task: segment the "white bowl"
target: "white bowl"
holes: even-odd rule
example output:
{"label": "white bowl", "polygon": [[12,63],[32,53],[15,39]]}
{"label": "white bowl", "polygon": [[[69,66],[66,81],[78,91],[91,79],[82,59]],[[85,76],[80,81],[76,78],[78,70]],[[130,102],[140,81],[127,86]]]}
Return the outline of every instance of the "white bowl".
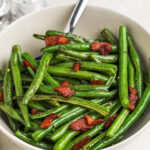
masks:
{"label": "white bowl", "polygon": [[[46,30],[53,29],[63,31],[68,20],[69,16],[73,9],[73,5],[63,5],[65,6],[54,7],[48,8],[32,14],[26,16],[18,20],[11,25],[0,34],[0,45],[1,49],[0,62],[0,68],[4,66],[8,61],[10,57],[12,47],[14,44],[18,44],[22,46],[22,51],[27,51],[36,56],[40,54],[40,48],[44,47],[44,42],[33,38],[32,35],[34,33],[39,33],[44,34]],[[125,16],[113,11],[106,9],[98,7],[91,6],[87,6],[74,32],[80,35],[85,36],[92,38],[96,38],[100,35],[100,31],[105,27],[109,28],[112,31],[118,36],[118,32],[119,26],[124,25],[128,27],[128,31],[131,33],[136,44],[137,49],[140,54],[142,62],[143,67],[146,71],[148,63],[148,57],[150,57],[150,53],[149,49],[150,45],[150,40],[148,32],[141,26],[133,20]],[[105,149],[117,149],[125,144],[135,136],[142,131],[142,129],[147,127],[150,117],[150,109],[147,109],[144,115],[130,128],[125,137],[125,140],[113,146]],[[20,146],[22,150],[23,149],[35,150],[39,149],[26,143],[14,136],[13,132],[9,128],[2,116],[0,119],[0,131],[1,131],[16,144]]]}

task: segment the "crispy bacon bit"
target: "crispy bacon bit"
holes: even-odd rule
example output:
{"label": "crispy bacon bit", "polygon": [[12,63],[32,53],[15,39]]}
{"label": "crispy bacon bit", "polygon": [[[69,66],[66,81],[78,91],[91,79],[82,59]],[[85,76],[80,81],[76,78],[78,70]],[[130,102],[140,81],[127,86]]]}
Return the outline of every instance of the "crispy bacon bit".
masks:
{"label": "crispy bacon bit", "polygon": [[4,102],[3,94],[4,93],[0,92],[0,101],[3,102]]}
{"label": "crispy bacon bit", "polygon": [[23,63],[24,63],[24,66],[29,67],[34,70],[36,68],[27,61],[25,59]]}
{"label": "crispy bacon bit", "polygon": [[129,99],[129,110],[134,110],[135,108],[136,103],[138,99],[137,94],[138,93],[136,89],[129,86],[129,94],[130,92]]}
{"label": "crispy bacon bit", "polygon": [[82,140],[77,143],[73,145],[73,150],[78,150],[84,146],[86,144],[90,142],[90,136],[86,136],[86,137],[82,139]]}
{"label": "crispy bacon bit", "polygon": [[72,85],[73,84],[65,80],[62,82],[61,83],[62,86]]}
{"label": "crispy bacon bit", "polygon": [[76,93],[74,90],[73,92],[69,86],[58,86],[60,87],[56,87],[54,90],[59,92],[60,93],[65,97],[70,97]]}
{"label": "crispy bacon bit", "polygon": [[74,72],[78,72],[79,71],[79,67],[83,64],[79,63],[75,63],[73,68]]}
{"label": "crispy bacon bit", "polygon": [[110,43],[106,42],[96,42],[91,44],[91,49],[94,51],[99,51],[100,54],[105,55],[109,54],[111,50],[111,46]]}
{"label": "crispy bacon bit", "polygon": [[40,126],[41,129],[46,128],[48,128],[51,124],[53,120],[53,119],[58,118],[60,118],[60,116],[56,114],[52,114],[54,113],[51,114],[45,118]]}
{"label": "crispy bacon bit", "polygon": [[32,116],[33,115],[42,113],[42,112],[35,108],[32,108],[31,111]]}
{"label": "crispy bacon bit", "polygon": [[101,119],[94,120],[91,116],[87,115],[84,115],[85,119],[86,118],[88,125],[94,125],[104,122],[104,120],[100,118]]}
{"label": "crispy bacon bit", "polygon": [[105,128],[109,128],[110,127],[114,120],[117,116],[117,114],[115,114],[109,118],[105,123],[104,126]]}
{"label": "crispy bacon bit", "polygon": [[89,129],[93,128],[93,126],[88,124],[86,119],[85,118],[81,118],[71,123],[70,128],[74,131],[80,131],[84,132],[88,130]]}
{"label": "crispy bacon bit", "polygon": [[100,80],[93,80],[93,82],[92,80],[90,84],[93,85],[104,85],[104,82]]}
{"label": "crispy bacon bit", "polygon": [[69,43],[68,39],[63,35],[56,35],[54,36],[49,36],[45,38],[46,47],[47,46],[49,46],[61,44],[65,44]]}

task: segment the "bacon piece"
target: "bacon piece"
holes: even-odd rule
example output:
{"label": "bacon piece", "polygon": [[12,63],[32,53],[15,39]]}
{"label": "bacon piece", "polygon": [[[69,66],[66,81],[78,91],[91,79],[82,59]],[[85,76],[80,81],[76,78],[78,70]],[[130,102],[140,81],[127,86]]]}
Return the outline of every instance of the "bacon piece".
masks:
{"label": "bacon piece", "polygon": [[75,63],[73,68],[74,72],[78,72],[79,71],[79,67],[83,64],[79,63]]}
{"label": "bacon piece", "polygon": [[129,110],[134,110],[135,108],[136,103],[138,99],[137,94],[138,93],[136,89],[129,86],[129,94],[130,92],[129,99]]}
{"label": "bacon piece", "polygon": [[46,46],[49,46],[61,44],[65,44],[69,43],[68,39],[63,35],[57,35],[53,36],[47,36],[45,39]]}
{"label": "bacon piece", "polygon": [[72,91],[70,87],[66,86],[58,86],[60,87],[56,87],[54,90],[59,92],[60,93],[65,97],[70,97],[75,94],[75,91]]}
{"label": "bacon piece", "polygon": [[111,50],[111,46],[110,43],[106,42],[95,42],[91,44],[91,49],[94,51],[99,51],[100,54],[105,55],[109,54]]}
{"label": "bacon piece", "polygon": [[110,127],[114,120],[117,116],[117,114],[115,114],[109,118],[105,123],[104,126],[105,128],[109,128]]}
{"label": "bacon piece", "polygon": [[4,93],[0,92],[0,101],[3,102],[4,102],[3,94]]}
{"label": "bacon piece", "polygon": [[85,118],[81,118],[71,123],[70,128],[74,131],[80,131],[84,132],[88,130],[89,129],[93,128],[93,126],[88,124],[86,119]]}
{"label": "bacon piece", "polygon": [[84,146],[86,144],[90,142],[90,136],[87,136],[80,141],[73,145],[73,150],[78,150]]}
{"label": "bacon piece", "polygon": [[89,83],[92,85],[104,85],[104,82],[100,80],[94,80]]}
{"label": "bacon piece", "polygon": [[24,65],[24,66],[29,67],[33,70],[36,68],[27,61],[25,60],[23,61]]}
{"label": "bacon piece", "polygon": [[71,85],[73,84],[69,82],[65,80],[61,82],[62,87],[63,86]]}
{"label": "bacon piece", "polygon": [[56,114],[52,114],[54,113],[51,114],[45,118],[40,126],[41,129],[46,128],[48,128],[51,124],[53,120],[53,119],[58,118],[60,118],[60,116]]}
{"label": "bacon piece", "polygon": [[94,120],[91,116],[87,115],[84,115],[85,119],[86,118],[88,125],[94,125],[104,122],[104,120],[100,118],[101,119]]}
{"label": "bacon piece", "polygon": [[42,113],[42,112],[35,108],[32,108],[31,111],[32,116],[33,115]]}

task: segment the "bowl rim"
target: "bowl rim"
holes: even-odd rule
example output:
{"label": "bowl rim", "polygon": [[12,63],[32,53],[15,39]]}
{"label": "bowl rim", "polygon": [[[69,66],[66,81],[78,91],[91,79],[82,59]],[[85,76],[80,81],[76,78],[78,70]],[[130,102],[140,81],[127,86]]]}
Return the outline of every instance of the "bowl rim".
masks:
{"label": "bowl rim", "polygon": [[[53,8],[66,7],[75,5],[75,4],[70,2],[68,3],[67,3],[55,5],[50,6],[37,11],[32,12],[18,19],[9,25],[2,31],[1,30],[0,36],[2,36],[11,26],[15,26],[16,24],[29,17],[37,13],[42,13],[40,12],[47,11],[49,9]],[[104,11],[108,11],[113,13],[117,15],[119,15],[129,20],[134,23],[138,26],[144,31],[148,34],[150,34],[149,30],[140,23],[136,21],[133,17],[128,16],[123,13],[119,11],[114,10],[109,8],[98,6],[94,4],[91,3],[86,6],[88,7],[92,7],[98,9],[103,9]],[[41,150],[43,149],[34,146],[25,142],[9,132],[0,124],[0,131],[5,135],[12,141],[18,141],[16,142],[25,146],[29,148],[31,148],[37,150]],[[103,149],[104,150],[110,150],[114,148],[118,148],[122,145],[128,142],[131,138],[135,138],[137,136],[150,125],[150,121],[147,121],[144,126],[135,133],[131,135],[131,136],[124,140],[114,145]],[[1,117],[0,119],[2,119]],[[15,144],[17,145],[19,144]]]}

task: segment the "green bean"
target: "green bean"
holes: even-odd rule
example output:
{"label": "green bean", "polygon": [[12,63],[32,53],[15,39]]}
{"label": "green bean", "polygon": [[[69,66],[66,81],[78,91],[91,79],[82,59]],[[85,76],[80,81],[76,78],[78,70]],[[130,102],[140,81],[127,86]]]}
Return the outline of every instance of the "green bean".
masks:
{"label": "green bean", "polygon": [[36,77],[35,76],[35,72],[29,67],[27,67],[27,69],[32,78]]}
{"label": "green bean", "polygon": [[57,101],[67,103],[81,106],[87,108],[94,110],[104,116],[106,116],[108,114],[108,110],[103,106],[100,105],[87,100],[82,99],[78,100],[74,99],[73,97],[68,99],[69,98],[66,98],[58,96],[42,95],[34,95],[32,98],[32,100],[49,100],[54,101],[52,100]]}
{"label": "green bean", "polygon": [[56,107],[60,106],[59,102],[53,101],[47,101],[47,104],[48,102],[51,106]]}
{"label": "green bean", "polygon": [[95,62],[101,63],[101,62],[98,58],[93,55],[89,55],[90,60],[94,61]]}
{"label": "green bean", "polygon": [[54,65],[62,61],[58,59],[56,59],[57,55],[55,58],[54,56],[50,62],[50,65],[53,65],[54,63]]}
{"label": "green bean", "polygon": [[115,55],[116,54],[112,55],[102,55],[90,54],[89,56],[90,60],[92,56],[92,59],[96,59],[98,61],[105,63],[117,63],[118,61],[118,55],[117,54]]}
{"label": "green bean", "polygon": [[105,98],[103,97],[108,98],[112,98],[116,96],[118,92],[116,88],[115,90],[109,91],[87,91],[89,92],[85,91],[86,92],[82,91],[75,91],[77,92],[73,95],[80,97],[88,97],[92,98],[97,97],[101,97]]}
{"label": "green bean", "polygon": [[69,107],[69,105],[65,104],[63,104],[55,108],[50,109],[46,111],[39,114],[34,115],[30,116],[30,119],[35,120],[33,119],[38,119],[43,118],[51,114],[52,113],[56,113],[61,111]]}
{"label": "green bean", "polygon": [[[87,136],[90,136],[90,138],[94,137],[96,135],[103,129],[105,121],[104,123],[99,124],[94,127],[94,128],[87,131],[83,133],[70,142],[66,145],[65,150],[67,150],[71,149],[73,145],[81,140]],[[117,104],[116,104],[112,110],[107,116],[104,120],[106,121],[111,116],[117,112],[118,112],[118,111],[120,108],[121,107],[119,103]]]}
{"label": "green bean", "polygon": [[31,101],[28,103],[28,107],[31,108],[35,108],[42,111],[47,111],[47,108],[46,108],[40,103],[36,101]]}
{"label": "green bean", "polygon": [[79,70],[78,72],[74,72],[72,68],[68,68],[55,66],[50,66],[47,71],[52,75],[59,76],[71,77],[76,78],[90,80],[100,80],[104,82],[108,80],[108,77],[104,75],[98,73],[87,71]]}
{"label": "green bean", "polygon": [[[13,51],[11,55],[11,61],[10,59],[11,66],[11,70],[14,84],[15,88],[15,92],[16,96],[23,96],[23,91],[21,77],[19,68],[18,61],[17,53],[16,53],[14,48],[13,47]],[[31,127],[28,113],[28,109],[26,105],[24,105],[22,100],[17,100],[17,102],[21,110],[21,112],[25,121],[26,127],[28,130]]]}
{"label": "green bean", "polygon": [[45,36],[43,35],[37,34],[33,34],[33,37],[41,40],[45,40]]}
{"label": "green bean", "polygon": [[[3,88],[4,102],[6,105],[13,107],[12,91],[12,78],[10,69],[9,64],[10,63],[8,63],[5,73],[4,77]],[[12,130],[15,131],[16,131],[16,127],[17,129],[15,121],[8,116],[7,115],[9,123]]]}
{"label": "green bean", "polygon": [[66,55],[62,53],[58,53],[56,57],[57,60],[59,60],[59,62],[64,61],[66,62],[71,61],[76,61],[81,60],[81,59],[71,56]]}
{"label": "green bean", "polygon": [[67,55],[71,56],[69,57],[77,58],[73,60],[79,59],[77,60],[88,60],[88,56],[92,54],[99,55],[99,53],[97,52],[92,51],[90,52],[82,52],[73,50],[69,50],[61,49],[60,51]]}
{"label": "green bean", "polygon": [[[33,56],[28,53],[29,52],[24,52],[23,55],[22,55],[25,60],[26,60],[32,65],[37,68],[38,68],[38,64],[36,60],[32,57]],[[44,78],[44,82],[49,84],[58,85],[59,85],[57,81],[55,81],[46,71]]]}
{"label": "green bean", "polygon": [[65,53],[65,54],[79,59],[84,60],[88,60],[90,59],[91,61],[91,56],[96,59],[104,63],[116,63],[118,60],[118,55],[115,54],[111,55],[113,54],[109,55],[101,55],[97,52],[92,52],[94,51],[88,52],[82,52],[71,50],[62,50],[64,49],[60,50],[61,52]]}
{"label": "green bean", "polygon": [[40,62],[40,64],[37,71],[33,81],[32,82],[29,88],[25,94],[23,99],[23,103],[25,104],[29,104],[28,103],[33,95],[35,94],[42,81],[44,77],[44,75],[46,71],[49,64],[50,59],[52,58],[52,54],[47,54],[49,53],[45,54],[44,54]]}
{"label": "green bean", "polygon": [[106,131],[102,133],[97,136],[88,143],[85,145],[84,145],[82,149],[84,150],[88,150],[99,141],[103,139],[106,135],[106,132],[108,131]]}
{"label": "green bean", "polygon": [[0,109],[4,112],[11,118],[18,121],[24,125],[25,123],[21,116],[17,113],[15,109],[12,108],[12,107],[5,104],[1,102],[0,103]]}
{"label": "green bean", "polygon": [[127,73],[127,33],[126,28],[125,26],[121,26],[119,32],[119,42],[120,46],[119,51],[119,98],[122,106],[126,108],[129,106],[128,91]]}
{"label": "green bean", "polygon": [[[81,71],[83,68],[83,70],[98,71],[105,74],[110,75],[116,74],[117,68],[117,66],[112,64],[100,63],[92,62],[84,61],[80,62],[80,61],[78,62],[82,64],[80,67]],[[74,68],[73,67],[75,63],[73,62],[63,62],[65,63],[60,63],[55,66],[57,66],[70,68]]]}
{"label": "green bean", "polygon": [[[64,134],[70,129],[68,128],[72,122],[78,119],[79,118],[81,118],[82,114],[81,116],[77,116],[79,117],[72,119],[74,120],[71,120],[59,128],[54,132],[50,135],[50,140],[55,141],[56,141],[62,137],[63,135]],[[108,99],[103,98],[101,99],[94,99],[91,101],[99,104],[101,104],[107,101]],[[92,115],[94,114],[93,111],[91,111],[87,114]]]}
{"label": "green bean", "polygon": [[68,38],[68,39],[72,41],[72,40],[76,42],[83,43],[87,42],[90,43],[94,42],[94,40],[87,38],[83,37],[70,33],[66,33],[54,30],[50,30],[48,31],[47,31],[45,35],[47,36],[56,35],[63,35]]}
{"label": "green bean", "polygon": [[44,142],[36,142],[31,139],[28,135],[20,130],[17,130],[15,133],[16,136],[22,140],[34,146],[44,149],[48,150],[52,150],[53,148],[53,146]]}
{"label": "green bean", "polygon": [[128,109],[124,108],[124,110],[123,108],[117,117],[108,130],[106,136],[110,138],[112,138],[117,132],[120,128],[123,123],[129,114],[130,111]]}
{"label": "green bean", "polygon": [[[51,46],[45,47],[40,50],[43,52],[55,52],[61,49],[75,50],[80,51],[84,51],[82,52],[86,51],[90,51],[91,50],[91,46],[90,48],[91,44],[89,43],[70,43],[68,44],[62,44]],[[111,53],[116,53],[118,50],[116,45],[111,45]]]}
{"label": "green bean", "polygon": [[136,72],[135,75],[135,79],[136,83],[135,81],[137,92],[138,90],[138,96],[140,100],[142,95],[143,89],[143,75],[141,70],[141,66],[140,59],[138,53],[137,53],[132,41],[132,40],[129,34],[128,33],[127,40],[128,38],[129,50],[132,62],[134,64]]}
{"label": "green bean", "polygon": [[110,30],[106,28],[105,28],[101,31],[101,35],[102,35],[104,39],[113,44],[117,44],[118,42],[117,38],[116,38]]}
{"label": "green bean", "polygon": [[96,150],[98,150],[108,146],[114,143],[118,137],[126,132],[139,118],[143,113],[144,111],[147,107],[150,101],[150,85],[148,85],[144,91],[144,92],[141,99],[140,100],[137,105],[133,112],[129,115],[118,132],[116,133],[114,137],[100,141],[95,145],[93,149]]}
{"label": "green bean", "polygon": [[135,88],[135,81],[134,68],[131,61],[130,57],[128,55],[128,80],[129,86],[132,86],[130,87]]}

